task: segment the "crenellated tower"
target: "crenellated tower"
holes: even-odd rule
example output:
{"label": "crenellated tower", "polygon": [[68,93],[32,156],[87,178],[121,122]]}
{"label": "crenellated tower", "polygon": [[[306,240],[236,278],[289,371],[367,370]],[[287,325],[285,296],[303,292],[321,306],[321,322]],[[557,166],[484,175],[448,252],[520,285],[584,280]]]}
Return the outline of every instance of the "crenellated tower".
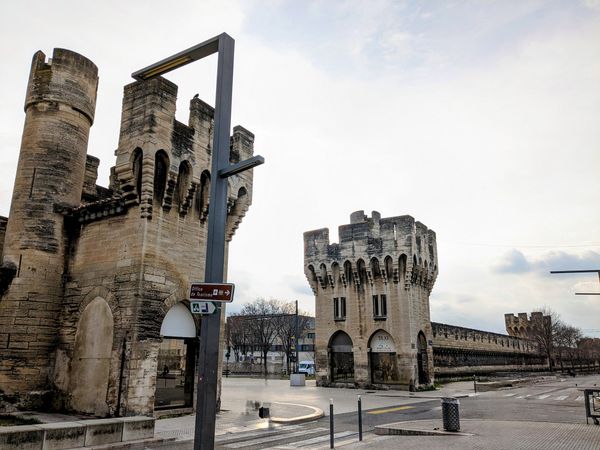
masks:
{"label": "crenellated tower", "polygon": [[551,316],[545,315],[541,312],[531,312],[530,316],[526,313],[518,313],[517,317],[514,314],[510,313],[505,314],[505,325],[507,333],[511,336],[528,339],[536,339],[536,336],[540,336],[545,334],[551,330],[552,325],[551,320]]}
{"label": "crenellated tower", "polygon": [[[26,119],[9,219],[0,218],[0,251],[3,261],[0,271],[0,391],[17,398],[23,408],[31,408],[48,399],[59,408],[98,415],[152,415],[155,406],[164,407],[165,399],[156,394],[163,367],[157,367],[169,339],[186,359],[178,361],[180,378],[176,384],[182,391],[177,405],[192,410],[199,322],[188,310],[189,283],[204,280],[211,177],[214,108],[196,97],[190,101],[188,122],[183,124],[176,119],[177,85],[161,77],[133,82],[124,88],[118,148],[108,188],[96,185],[100,160],[87,154],[88,134],[93,121],[98,79],[96,66],[82,55],[57,48],[48,61],[41,51],[34,55],[25,104]],[[253,170],[248,170],[228,178],[228,211],[226,227],[226,248],[252,202]],[[237,125],[230,139],[230,160],[231,164],[253,157],[254,134]]]}
{"label": "crenellated tower", "polygon": [[350,214],[350,224],[339,226],[339,243],[330,244],[328,228],[304,233],[304,270],[316,299],[316,325],[317,379],[319,384],[354,383],[360,385],[386,385],[412,388],[433,382],[432,351],[431,347],[432,335],[429,307],[429,296],[438,273],[436,239],[435,233],[409,215],[384,218],[375,210],[369,218],[362,210]]}
{"label": "crenellated tower", "polygon": [[43,52],[38,51],[33,57],[25,101],[25,121],[18,164],[3,249],[3,274],[12,270],[13,279],[5,281],[10,283],[2,305],[0,328],[6,332],[1,335],[0,347],[5,347],[0,362],[0,386],[10,384],[13,389],[41,389],[48,384],[52,371],[52,351],[57,341],[68,242],[62,209],[80,206],[86,168],[86,159],[89,131],[94,119],[98,79],[97,68],[90,60],[72,51],[56,48],[48,61]]}

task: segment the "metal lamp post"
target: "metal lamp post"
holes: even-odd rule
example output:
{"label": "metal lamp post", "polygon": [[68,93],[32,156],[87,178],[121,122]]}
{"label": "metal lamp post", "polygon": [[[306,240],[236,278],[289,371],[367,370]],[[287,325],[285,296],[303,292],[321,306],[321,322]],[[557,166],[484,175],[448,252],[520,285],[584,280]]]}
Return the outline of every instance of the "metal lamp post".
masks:
{"label": "metal lamp post", "polygon": [[[264,163],[263,156],[255,156],[232,166],[229,162],[234,50],[234,40],[225,32],[206,41],[133,73],[132,77],[139,81],[144,81],[163,74],[218,52],[217,75],[214,121],[213,153],[211,173],[212,177],[210,197],[211,208],[208,217],[208,231],[205,270],[205,283],[223,283],[225,253],[225,231],[227,215],[227,177]],[[220,322],[221,310],[219,306],[216,314],[203,315],[201,320],[197,403],[194,446],[195,450],[212,450],[214,446],[215,423],[216,417]]]}

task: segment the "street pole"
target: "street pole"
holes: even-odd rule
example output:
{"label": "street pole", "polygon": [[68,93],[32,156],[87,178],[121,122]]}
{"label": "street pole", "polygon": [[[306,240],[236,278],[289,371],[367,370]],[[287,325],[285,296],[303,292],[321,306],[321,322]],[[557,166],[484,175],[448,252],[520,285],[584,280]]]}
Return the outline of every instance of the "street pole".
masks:
{"label": "street pole", "polygon": [[298,302],[296,299],[295,304],[295,369],[294,373],[298,373],[299,365],[299,353],[298,349],[299,345],[299,338],[298,334],[299,328],[298,307]]}
{"label": "street pole", "polygon": [[[205,270],[205,282],[222,283],[224,274],[225,231],[227,215],[227,178],[222,178],[218,175],[220,170],[228,168],[229,162],[231,114],[234,52],[234,41],[229,35],[221,35],[218,44],[217,80],[214,121],[213,149],[211,175],[210,210],[208,216],[208,225]],[[214,314],[203,315],[201,319],[198,380],[194,450],[212,450],[214,446],[215,423],[216,419],[220,327],[222,312],[220,306]]]}
{"label": "street pole", "polygon": [[[264,163],[264,157],[257,155],[232,165],[229,161],[234,51],[234,40],[225,32],[208,40],[155,63],[131,74],[133,78],[142,82],[169,72],[213,54],[218,54],[212,155],[210,202],[210,209],[208,217],[207,243],[205,265],[205,283],[222,283],[224,276],[225,246],[225,232],[227,216],[227,178]],[[216,419],[220,324],[222,309],[219,304],[213,314],[203,315],[201,319],[197,396],[194,450],[214,450],[215,419]]]}
{"label": "street pole", "polygon": [[359,437],[359,441],[362,441],[363,437],[362,420],[362,406],[361,395],[358,395],[358,419]]}

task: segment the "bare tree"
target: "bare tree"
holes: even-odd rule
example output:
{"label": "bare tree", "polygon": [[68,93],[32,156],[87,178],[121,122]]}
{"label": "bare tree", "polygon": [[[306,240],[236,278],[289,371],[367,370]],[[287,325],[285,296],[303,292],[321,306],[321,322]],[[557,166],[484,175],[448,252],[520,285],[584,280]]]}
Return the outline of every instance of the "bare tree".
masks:
{"label": "bare tree", "polygon": [[575,361],[579,356],[578,342],[582,339],[582,333],[579,328],[572,326],[563,324],[559,328],[557,335],[557,349],[566,354],[570,361],[572,370],[575,366]]}
{"label": "bare tree", "polygon": [[267,361],[268,353],[277,336],[277,323],[273,315],[281,313],[281,305],[279,301],[273,299],[267,300],[260,298],[251,303],[245,304],[239,316],[246,316],[242,325],[246,327],[253,344],[260,348],[265,377],[267,374]]}
{"label": "bare tree", "polygon": [[537,342],[540,350],[547,358],[549,369],[552,369],[552,360],[556,344],[557,336],[563,324],[558,313],[546,307],[541,307],[536,312],[531,314],[532,323],[531,338]]}
{"label": "bare tree", "polygon": [[[294,346],[299,344],[295,342],[296,334],[296,326],[295,305],[292,301],[281,305],[281,312],[283,315],[277,318],[276,322],[277,326],[277,334],[282,345],[283,351],[286,357],[287,365],[287,374],[291,373],[291,357],[293,353]],[[298,314],[298,340],[308,328],[310,319],[306,313]]]}
{"label": "bare tree", "polygon": [[236,362],[240,362],[240,356],[243,355],[245,356],[250,349],[252,344],[247,327],[243,319],[238,314],[234,314],[227,319],[227,334],[228,344],[233,350]]}

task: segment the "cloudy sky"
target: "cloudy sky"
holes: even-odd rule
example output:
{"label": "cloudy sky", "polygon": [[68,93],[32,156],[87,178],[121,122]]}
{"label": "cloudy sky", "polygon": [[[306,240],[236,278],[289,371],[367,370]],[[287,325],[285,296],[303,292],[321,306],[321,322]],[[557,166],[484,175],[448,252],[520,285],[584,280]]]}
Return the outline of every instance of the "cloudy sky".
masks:
{"label": "cloudy sky", "polygon": [[[118,138],[122,89],[133,71],[224,31],[236,39],[233,124],[240,124],[256,133],[255,148],[268,162],[255,171],[254,202],[231,246],[229,279],[238,285],[234,309],[257,297],[299,300],[302,308],[314,312],[314,301],[303,274],[302,232],[328,226],[333,241],[337,241],[337,226],[347,223],[352,210],[379,211],[384,217],[410,214],[437,232],[440,273],[431,297],[431,320],[499,332],[504,330],[503,313],[530,311],[544,304],[589,335],[600,336],[600,297],[573,295],[580,291],[600,291],[596,275],[549,276],[549,269],[600,269],[600,0],[530,1],[519,0],[427,1],[350,0],[344,1],[101,1],[6,1],[0,3],[0,215],[8,215],[24,117],[23,102],[32,53],[39,49],[50,55],[55,46],[79,51],[98,64],[100,75],[97,110],[88,152],[101,158],[99,184],[106,185]],[[213,103],[216,59],[191,65],[167,76],[179,85],[178,120],[187,122],[188,101],[195,93]]]}

